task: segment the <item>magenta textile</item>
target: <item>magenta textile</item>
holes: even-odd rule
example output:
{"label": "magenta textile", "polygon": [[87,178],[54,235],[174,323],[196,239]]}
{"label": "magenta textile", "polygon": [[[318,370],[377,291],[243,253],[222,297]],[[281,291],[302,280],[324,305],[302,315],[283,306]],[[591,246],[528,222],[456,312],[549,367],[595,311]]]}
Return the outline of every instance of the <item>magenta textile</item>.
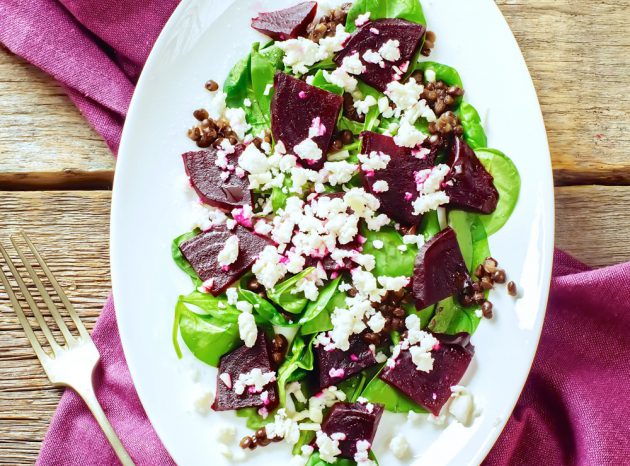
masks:
{"label": "magenta textile", "polygon": [[[630,263],[594,271],[558,250],[554,258],[554,275],[547,316],[539,349],[532,371],[515,410],[499,440],[483,464],[490,465],[621,465],[630,463],[630,423],[628,417],[630,366]],[[174,0],[0,0],[0,43],[57,79],[90,123],[116,154],[126,112],[138,75],[156,37],[178,2]],[[110,297],[92,334],[102,357],[95,379],[97,395],[109,419],[138,466],[174,464],[148,421],[135,391],[124,357],[117,329],[113,303]],[[64,394],[43,444],[38,461],[39,465],[117,465],[114,454],[87,408],[70,389]]]}

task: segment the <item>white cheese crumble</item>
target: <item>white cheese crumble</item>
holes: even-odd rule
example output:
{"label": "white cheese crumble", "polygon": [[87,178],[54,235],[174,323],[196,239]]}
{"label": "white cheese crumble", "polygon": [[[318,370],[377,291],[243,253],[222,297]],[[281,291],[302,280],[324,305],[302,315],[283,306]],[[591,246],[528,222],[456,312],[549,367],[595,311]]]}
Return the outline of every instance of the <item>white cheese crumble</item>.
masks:
{"label": "white cheese crumble", "polygon": [[379,52],[368,49],[363,55],[363,60],[367,63],[377,64],[380,66],[384,66],[384,63],[383,58]]}
{"label": "white cheese crumble", "polygon": [[412,124],[408,120],[402,119],[397,133],[394,137],[394,142],[399,146],[403,147],[414,148],[419,145],[425,140],[427,136],[419,130]]}
{"label": "white cheese crumble", "polygon": [[379,54],[386,60],[391,62],[395,62],[401,59],[401,55],[400,48],[400,43],[398,40],[394,40],[390,39],[381,46],[379,50]]}
{"label": "white cheese crumble", "polygon": [[372,242],[372,246],[376,249],[380,250],[381,249],[384,247],[384,244],[382,240],[373,240]]}
{"label": "white cheese crumble", "polygon": [[232,264],[237,260],[239,253],[239,238],[235,235],[231,235],[226,241],[224,246],[218,255],[218,261],[219,265],[223,267],[227,267]]}
{"label": "white cheese crumble", "polygon": [[215,437],[217,441],[224,444],[228,444],[232,442],[236,435],[236,429],[234,426],[227,424],[220,424],[215,430]]}
{"label": "white cheese crumble", "polygon": [[394,109],[391,108],[389,99],[385,96],[384,97],[380,97],[378,100],[378,105],[379,111],[384,118],[389,118],[393,116],[394,114]]}
{"label": "white cheese crumble", "polygon": [[251,127],[246,120],[246,116],[245,111],[241,108],[227,108],[225,111],[225,116],[229,122],[232,129],[237,135],[239,139],[243,139]]}
{"label": "white cheese crumble", "polygon": [[334,53],[339,51],[343,48],[343,44],[349,36],[343,25],[339,24],[336,28],[335,36],[322,38],[318,44],[308,39],[302,37],[276,42],[276,45],[285,52],[283,63],[287,66],[292,68],[294,73],[299,74],[304,74],[308,72],[309,68],[318,62],[332,57]]}
{"label": "white cheese crumble", "polygon": [[245,345],[250,348],[254,346],[256,341],[257,335],[257,329],[254,317],[251,313],[244,312],[238,315],[238,320],[239,334],[240,338],[244,341]]}
{"label": "white cheese crumble", "polygon": [[450,169],[447,164],[440,164],[430,169],[426,169],[415,173],[414,175],[418,191],[420,195],[411,203],[414,208],[414,215],[420,215],[434,209],[449,202],[449,198],[441,188],[442,184]]}
{"label": "white cheese crumble", "polygon": [[341,68],[349,74],[358,75],[362,74],[366,71],[366,67],[361,61],[358,51],[352,54],[345,57],[342,62]]}
{"label": "white cheese crumble", "polygon": [[436,73],[434,70],[430,69],[426,69],[424,73],[424,76],[427,82],[434,83],[436,82]]}
{"label": "white cheese crumble", "polygon": [[415,105],[420,100],[420,96],[424,89],[423,85],[416,83],[415,78],[411,78],[404,84],[397,81],[393,81],[388,84],[385,93],[396,106],[397,108],[398,115],[400,115],[402,111],[409,109]]}
{"label": "white cheese crumble", "polygon": [[373,171],[385,169],[392,158],[388,155],[381,152],[373,151],[368,154],[359,154],[358,157],[362,167],[363,171]]}
{"label": "white cheese crumble", "polygon": [[286,275],[286,267],[282,262],[282,257],[278,252],[276,247],[270,245],[265,247],[252,267],[252,271],[258,280],[265,288],[269,289],[273,288],[278,281]]}
{"label": "white cheese crumble", "polygon": [[382,331],[384,327],[386,322],[385,318],[381,312],[376,312],[368,321],[368,325],[373,332],[378,333]]}
{"label": "white cheese crumble", "polygon": [[337,457],[341,454],[341,450],[339,448],[339,440],[336,440],[319,430],[316,434],[316,444],[319,450],[320,456],[321,459],[326,462],[331,463],[335,462]]}
{"label": "white cheese crumble", "polygon": [[207,415],[211,410],[211,406],[214,401],[214,393],[210,390],[205,389],[201,384],[197,383],[193,387],[193,393],[192,397],[193,403],[193,407],[197,413],[203,415]]}
{"label": "white cheese crumble", "polygon": [[370,11],[366,11],[368,12],[358,15],[355,20],[355,24],[358,28],[359,27],[367,23],[369,20],[371,13]]}
{"label": "white cheese crumble", "polygon": [[354,456],[354,460],[355,460],[358,466],[373,466],[377,465],[368,457],[371,444],[368,440],[358,440],[356,443],[356,452]]}
{"label": "white cheese crumble", "polygon": [[474,398],[468,389],[462,386],[457,385],[451,387],[452,397],[448,407],[449,414],[455,418],[459,422],[465,426],[470,426],[475,416],[475,409]]}
{"label": "white cheese crumble", "polygon": [[399,459],[405,459],[409,455],[410,451],[410,447],[408,442],[403,435],[399,434],[399,435],[394,436],[391,440],[389,444],[389,448],[395,456]]}
{"label": "white cheese crumble", "polygon": [[280,408],[274,416],[274,421],[265,425],[265,430],[269,439],[282,438],[288,443],[292,445],[298,442],[300,436],[300,432],[298,424],[295,420],[289,418],[284,408]]}
{"label": "white cheese crumble", "polygon": [[333,186],[344,184],[351,180],[352,177],[358,168],[358,165],[343,161],[339,161],[335,162],[324,162],[324,170],[327,174],[328,183]]}
{"label": "white cheese crumble", "polygon": [[314,161],[321,159],[322,155],[323,155],[322,151],[316,143],[312,139],[309,138],[305,139],[294,147],[294,151],[297,156],[303,160]]}
{"label": "white cheese crumble", "polygon": [[345,91],[351,93],[355,91],[359,82],[342,68],[337,68],[331,72],[323,71],[323,75],[326,81],[337,86],[342,88]]}
{"label": "white cheese crumble", "polygon": [[213,93],[207,109],[210,118],[216,120],[222,117],[226,109],[226,98],[227,94],[221,91],[217,91],[216,93]]}
{"label": "white cheese crumble", "polygon": [[385,192],[389,190],[389,186],[386,180],[377,180],[372,186],[373,191],[379,193]]}
{"label": "white cheese crumble", "polygon": [[233,385],[233,389],[236,394],[240,395],[244,393],[246,388],[251,389],[247,391],[255,393],[261,393],[266,385],[276,380],[276,373],[273,371],[263,373],[260,368],[255,368],[247,373],[241,373]]}
{"label": "white cheese crumble", "polygon": [[377,105],[377,100],[372,95],[368,95],[362,100],[355,100],[353,105],[359,115],[366,115],[369,111],[371,107]]}
{"label": "white cheese crumble", "polygon": [[269,162],[266,156],[253,144],[249,144],[239,157],[238,162],[239,166],[251,174],[261,174],[267,172],[270,168]]}

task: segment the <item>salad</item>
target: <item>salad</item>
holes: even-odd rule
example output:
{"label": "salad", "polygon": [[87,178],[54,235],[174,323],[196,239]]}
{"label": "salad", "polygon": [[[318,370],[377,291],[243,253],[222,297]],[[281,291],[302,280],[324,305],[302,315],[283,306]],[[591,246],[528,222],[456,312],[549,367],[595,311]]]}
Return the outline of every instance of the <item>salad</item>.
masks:
{"label": "salad", "polygon": [[[459,384],[475,354],[471,338],[481,321],[492,318],[491,289],[507,282],[506,273],[491,256],[488,238],[507,222],[518,200],[521,178],[508,156],[489,146],[479,113],[466,101],[464,83],[455,68],[428,59],[437,37],[428,29],[419,0],[359,0],[332,9],[307,1],[283,10],[260,13],[250,24],[265,36],[231,70],[222,86],[210,79],[205,85],[211,95],[205,107],[192,112],[196,122],[187,134],[198,148],[182,155],[189,190],[194,191],[196,219],[191,229],[172,241],[173,261],[192,279],[191,292],[177,299],[172,342],[181,358],[181,341],[196,358],[217,369],[216,386],[197,403],[200,410],[234,411],[252,431],[233,449],[229,444],[234,434],[227,429],[219,437],[225,458],[241,460],[247,452],[279,442],[292,452],[294,465],[378,465],[371,447],[384,411],[418,417],[422,412],[435,422],[472,423],[476,414],[473,394]],[[410,456],[409,439],[395,435],[388,446],[399,459]],[[508,282],[508,293],[516,296],[516,285]]]}

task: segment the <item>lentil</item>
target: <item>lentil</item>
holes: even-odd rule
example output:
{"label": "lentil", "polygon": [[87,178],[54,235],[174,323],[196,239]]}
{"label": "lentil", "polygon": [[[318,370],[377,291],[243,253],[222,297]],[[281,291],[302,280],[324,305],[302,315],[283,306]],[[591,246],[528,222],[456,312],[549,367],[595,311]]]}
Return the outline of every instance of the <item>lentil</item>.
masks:
{"label": "lentil", "polygon": [[327,37],[335,35],[337,25],[341,24],[345,24],[348,12],[352,4],[350,3],[345,3],[340,6],[332,10],[328,14],[323,16],[318,22],[311,25],[308,29],[308,39],[318,43],[323,37]]}
{"label": "lentil", "polygon": [[504,270],[500,269],[497,269],[492,276],[492,280],[496,283],[502,284],[505,283],[506,279],[506,274]]}
{"label": "lentil", "polygon": [[207,120],[209,116],[207,110],[203,109],[198,109],[193,112],[193,116],[199,121],[202,121]]}
{"label": "lentil", "polygon": [[209,80],[205,83],[205,87],[208,91],[213,92],[217,91],[219,88],[219,86],[217,82],[213,80]]}
{"label": "lentil", "polygon": [[516,285],[514,281],[511,281],[507,283],[507,287],[508,293],[510,296],[517,296],[517,289]]}
{"label": "lentil", "polygon": [[344,145],[346,145],[351,144],[354,140],[354,136],[351,130],[343,130],[340,135],[340,138]]}
{"label": "lentil", "polygon": [[432,108],[436,115],[439,116],[452,109],[455,105],[459,97],[463,96],[464,90],[456,86],[448,86],[444,81],[438,81],[434,83],[425,83],[421,98],[425,99],[429,107]]}
{"label": "lentil", "polygon": [[481,306],[482,315],[486,318],[492,318],[493,315],[492,310],[493,306],[491,302],[489,301],[485,301]]}
{"label": "lentil", "polygon": [[422,47],[421,54],[426,57],[428,57],[431,53],[431,52],[435,45],[436,37],[437,39],[436,34],[432,31],[427,31],[425,35],[425,40]]}
{"label": "lentil", "polygon": [[242,449],[246,449],[250,448],[252,441],[251,437],[247,436],[245,436],[240,440],[239,445]]}
{"label": "lentil", "polygon": [[354,99],[350,93],[344,93],[343,98],[343,115],[351,120],[356,121],[362,123],[365,121],[365,115],[359,114],[357,110],[354,106]]}
{"label": "lentil", "polygon": [[263,290],[263,287],[254,276],[248,282],[246,286],[248,290],[257,293]]}

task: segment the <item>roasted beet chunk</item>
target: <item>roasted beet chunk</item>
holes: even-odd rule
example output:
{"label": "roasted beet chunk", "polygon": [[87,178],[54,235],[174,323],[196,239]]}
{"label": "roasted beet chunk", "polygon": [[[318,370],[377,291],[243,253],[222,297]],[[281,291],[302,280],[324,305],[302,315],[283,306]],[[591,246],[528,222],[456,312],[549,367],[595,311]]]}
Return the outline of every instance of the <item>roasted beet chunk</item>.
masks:
{"label": "roasted beet chunk", "polygon": [[376,364],[376,359],[368,346],[359,335],[353,335],[350,339],[350,346],[348,351],[344,351],[336,349],[331,351],[326,351],[323,345],[320,345],[315,348],[315,353],[320,389],[337,384],[366,368]]}
{"label": "roasted beet chunk", "polygon": [[[221,293],[248,270],[265,246],[269,245],[270,241],[253,233],[240,225],[236,226],[234,230],[230,230],[224,225],[216,225],[209,230],[182,243],[180,249],[185,258],[191,265],[199,277],[204,283],[204,287],[215,296]],[[218,263],[218,256],[224,247],[226,242],[233,234],[239,238],[239,251],[237,260],[228,267],[224,268]]]}
{"label": "roasted beet chunk", "polygon": [[[215,147],[208,150],[184,153],[183,158],[186,172],[194,189],[203,201],[208,204],[220,208],[229,209],[247,204],[252,205],[252,194],[248,187],[248,181],[247,177],[240,178],[232,172],[225,181],[222,177],[223,170],[216,164],[218,151]],[[227,155],[227,163],[235,165],[244,148],[242,145],[237,145],[233,154]]]}
{"label": "roasted beet chunk", "polygon": [[[422,152],[398,146],[392,137],[372,132],[362,132],[362,154],[369,155],[373,152],[385,154],[391,158],[385,169],[372,170],[362,164],[362,175],[366,189],[379,199],[381,206],[379,210],[403,225],[408,226],[419,223],[421,216],[413,215],[412,201],[418,196],[415,178],[415,172],[434,166],[434,155],[419,156]],[[387,182],[389,189],[384,192],[375,192],[374,183],[382,180]]]}
{"label": "roasted beet chunk", "polygon": [[[212,408],[217,411],[232,410],[249,407],[263,407],[270,411],[276,407],[279,401],[275,377],[268,383],[261,387],[253,386],[253,380],[258,379],[268,380],[273,372],[268,342],[264,331],[259,331],[255,345],[250,348],[244,345],[225,355],[221,358],[218,370],[216,398]],[[250,383],[245,382],[244,386],[239,380],[239,376],[243,377],[248,375],[252,377],[245,377]]]}
{"label": "roasted beet chunk", "polygon": [[272,125],[272,132],[276,141],[282,141],[288,153],[294,153],[294,147],[309,137],[309,129],[314,128],[315,135],[311,138],[315,143],[322,153],[320,158],[309,157],[310,160],[298,158],[305,167],[317,170],[321,168],[326,160],[325,156],[328,150],[343,101],[342,97],[310,85],[305,82],[283,73],[278,73],[275,77],[275,91],[271,105]]}
{"label": "roasted beet chunk", "polygon": [[499,195],[493,183],[493,177],[486,170],[479,160],[470,146],[460,138],[456,138],[450,152],[449,164],[451,169],[445,180],[445,193],[450,197],[449,206],[487,214],[492,213],[497,206]]}
{"label": "roasted beet chunk", "polygon": [[348,403],[340,403],[335,404],[322,424],[322,431],[329,436],[336,433],[340,433],[345,434],[345,439],[338,442],[341,452],[341,456],[352,459],[357,451],[356,445],[358,441],[364,440],[372,443],[384,409],[382,405],[376,404]]}
{"label": "roasted beet chunk", "polygon": [[[395,80],[400,80],[405,72],[419,47],[426,27],[401,19],[380,19],[375,21],[367,23],[358,29],[349,40],[343,50],[333,59],[338,65],[342,64],[344,58],[358,53],[366,69],[358,76],[366,83],[383,92],[389,83]],[[373,63],[363,60],[364,55],[369,49],[373,52],[379,52],[384,45],[383,52],[384,58],[381,63]],[[398,41],[399,58],[395,59],[397,55],[395,47],[389,47],[393,44],[387,41]]]}
{"label": "roasted beet chunk", "polygon": [[422,309],[455,294],[463,289],[465,285],[471,280],[460,250],[454,230],[448,227],[432,238],[421,247],[416,257],[413,278],[413,292],[417,308]]}
{"label": "roasted beet chunk", "polygon": [[439,346],[431,352],[433,359],[433,370],[426,372],[417,369],[408,350],[402,351],[396,361],[396,365],[392,368],[386,366],[379,376],[383,380],[400,391],[415,402],[435,415],[439,415],[441,409],[448,400],[451,394],[450,387],[457,385],[463,376],[474,354],[474,348],[470,341],[470,336],[464,333],[453,336],[438,334],[433,335],[440,341]]}
{"label": "roasted beet chunk", "polygon": [[274,40],[284,40],[305,35],[308,26],[314,19],[317,9],[317,3],[313,1],[300,3],[285,9],[268,12],[259,13],[259,16],[252,19],[251,26],[258,31],[268,36]]}

